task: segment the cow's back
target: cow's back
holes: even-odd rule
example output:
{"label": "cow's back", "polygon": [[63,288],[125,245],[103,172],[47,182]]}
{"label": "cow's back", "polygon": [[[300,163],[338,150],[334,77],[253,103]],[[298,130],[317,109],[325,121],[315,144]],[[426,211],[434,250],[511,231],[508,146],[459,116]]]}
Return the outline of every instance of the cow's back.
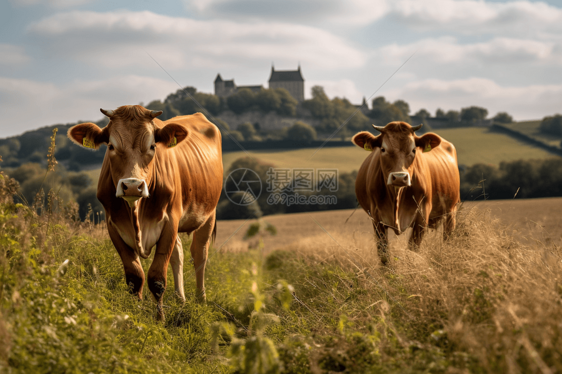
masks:
{"label": "cow's back", "polygon": [[162,127],[170,123],[176,123],[186,128],[188,134],[185,140],[172,149],[163,151],[159,162],[160,178],[167,180],[166,184],[174,184],[176,189],[180,188],[181,194],[176,191],[175,195],[180,195],[184,212],[207,216],[213,212],[219,199],[222,187],[223,173],[221,135],[217,127],[213,124],[201,113],[191,115],[174,117],[164,122],[155,120],[156,127]]}

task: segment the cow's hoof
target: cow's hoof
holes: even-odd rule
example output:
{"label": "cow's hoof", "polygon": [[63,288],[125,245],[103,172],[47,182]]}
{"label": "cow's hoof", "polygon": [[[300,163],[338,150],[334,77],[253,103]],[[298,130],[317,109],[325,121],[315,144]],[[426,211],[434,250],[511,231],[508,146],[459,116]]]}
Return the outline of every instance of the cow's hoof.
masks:
{"label": "cow's hoof", "polygon": [[157,310],[156,317],[155,316],[156,321],[159,321],[164,322],[165,320],[165,315],[163,310],[163,306],[158,304],[157,306]]}
{"label": "cow's hoof", "polygon": [[196,296],[196,300],[198,304],[206,304],[206,295],[205,290],[202,291],[197,293]]}

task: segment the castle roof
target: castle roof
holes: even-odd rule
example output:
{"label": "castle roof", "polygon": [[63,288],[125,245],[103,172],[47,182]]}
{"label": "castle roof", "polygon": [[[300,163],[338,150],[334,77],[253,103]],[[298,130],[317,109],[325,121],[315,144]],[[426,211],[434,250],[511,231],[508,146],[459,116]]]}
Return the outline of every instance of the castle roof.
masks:
{"label": "castle roof", "polygon": [[269,82],[291,81],[295,81],[304,82],[300,69],[300,65],[298,69],[299,70],[291,71],[275,71],[274,67],[272,67],[271,74],[270,79],[269,77]]}
{"label": "castle roof", "polygon": [[214,83],[219,83],[223,81],[222,77],[221,77],[220,73],[219,73],[214,81]]}
{"label": "castle roof", "polygon": [[232,80],[228,80],[224,81],[225,85],[225,89],[226,88],[229,87],[227,88],[235,87],[234,80],[233,78]]}

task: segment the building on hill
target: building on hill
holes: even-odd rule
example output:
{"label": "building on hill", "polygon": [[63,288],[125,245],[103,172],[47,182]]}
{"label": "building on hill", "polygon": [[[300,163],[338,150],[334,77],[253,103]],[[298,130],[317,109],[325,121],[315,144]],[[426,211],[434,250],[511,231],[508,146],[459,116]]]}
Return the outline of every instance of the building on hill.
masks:
{"label": "building on hill", "polygon": [[[269,89],[283,88],[287,90],[294,98],[300,102],[304,101],[304,80],[301,73],[300,65],[296,71],[276,71],[272,65],[269,81]],[[215,90],[215,95],[219,97],[226,97],[231,95],[242,89],[249,89],[255,93],[264,88],[262,85],[238,86],[235,84],[234,79],[230,80],[223,80],[220,74],[218,74],[214,82]]]}
{"label": "building on hill", "polygon": [[368,114],[370,110],[369,108],[366,100],[364,96],[363,99],[362,104],[358,105],[354,105],[356,108],[360,110],[363,114],[368,115]]}
{"label": "building on hill", "polygon": [[287,90],[294,98],[300,102],[304,101],[304,80],[301,73],[301,69],[299,65],[297,70],[293,71],[276,71],[272,65],[271,74],[269,80],[269,89],[283,88]]}

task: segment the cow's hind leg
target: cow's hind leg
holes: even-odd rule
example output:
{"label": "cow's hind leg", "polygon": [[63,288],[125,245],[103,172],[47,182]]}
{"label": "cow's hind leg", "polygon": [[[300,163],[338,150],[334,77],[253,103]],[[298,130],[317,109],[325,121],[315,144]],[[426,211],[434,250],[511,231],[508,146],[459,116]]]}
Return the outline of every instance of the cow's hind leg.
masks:
{"label": "cow's hind leg", "polygon": [[178,236],[170,260],[174,277],[175,291],[177,295],[181,300],[185,302],[185,297],[183,279],[183,264],[184,256],[182,244],[180,237]]}
{"label": "cow's hind leg", "polygon": [[196,279],[196,298],[198,302],[206,303],[206,296],[204,282],[205,267],[206,265],[211,238],[214,235],[216,219],[214,212],[205,223],[197,230],[193,233],[193,240],[190,247],[191,254],[193,259]]}
{"label": "cow's hind leg", "polygon": [[450,237],[453,230],[455,229],[456,225],[456,209],[454,209],[446,215],[443,225],[443,237],[444,241],[448,240]]}

